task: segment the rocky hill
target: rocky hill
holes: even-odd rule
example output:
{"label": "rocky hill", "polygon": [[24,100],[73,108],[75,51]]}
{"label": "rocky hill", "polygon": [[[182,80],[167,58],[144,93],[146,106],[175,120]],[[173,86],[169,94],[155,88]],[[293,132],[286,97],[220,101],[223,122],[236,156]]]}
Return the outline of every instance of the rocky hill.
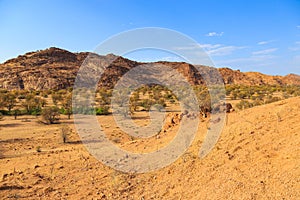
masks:
{"label": "rocky hill", "polygon": [[[106,68],[99,82],[99,87],[103,87],[112,88],[119,79],[127,72],[131,69],[143,63],[132,61],[128,59],[110,54],[105,56],[94,54],[89,54],[88,52],[74,53],[61,49],[53,47],[47,49],[28,53],[6,61],[0,65],[0,88],[11,90],[16,89],[36,90],[57,89],[72,87],[79,69],[88,55],[92,58],[92,62],[97,65],[105,66]],[[286,76],[272,76],[254,72],[249,72],[245,73],[227,68],[220,68],[218,70],[222,76],[225,84],[261,85],[265,84],[274,85],[300,85],[300,75],[290,74]],[[162,62],[150,63],[151,64],[162,64],[171,67],[181,73],[191,84],[195,85],[204,84],[202,76],[209,76],[213,81],[215,77],[216,68],[202,66],[194,66],[190,64],[182,62]]]}

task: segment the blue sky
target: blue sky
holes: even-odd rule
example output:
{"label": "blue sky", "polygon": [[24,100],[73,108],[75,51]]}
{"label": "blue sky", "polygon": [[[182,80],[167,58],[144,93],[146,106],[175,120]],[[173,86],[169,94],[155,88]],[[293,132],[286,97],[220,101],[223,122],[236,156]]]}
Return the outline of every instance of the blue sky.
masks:
{"label": "blue sky", "polygon": [[[76,52],[83,51],[93,51],[99,43],[116,34],[130,29],[148,27],[159,27],[172,29],[187,35],[197,41],[201,47],[205,50],[217,67],[228,67],[245,71],[257,71],[269,74],[277,74],[284,75],[290,73],[300,74],[300,0],[244,0],[193,0],[185,1],[157,0],[118,0],[94,0],[90,1],[52,0],[0,0],[0,63],[24,53],[54,46]],[[177,60],[174,55],[166,53],[145,51],[126,55],[130,58],[143,61],[170,60]]]}

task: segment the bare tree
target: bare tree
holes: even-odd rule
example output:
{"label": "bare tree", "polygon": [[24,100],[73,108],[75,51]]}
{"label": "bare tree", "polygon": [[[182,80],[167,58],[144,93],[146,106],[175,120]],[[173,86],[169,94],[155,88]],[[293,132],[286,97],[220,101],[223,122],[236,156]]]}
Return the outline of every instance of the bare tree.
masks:
{"label": "bare tree", "polygon": [[46,122],[48,124],[54,124],[58,122],[59,120],[60,113],[59,112],[59,108],[57,107],[47,107],[42,110],[42,117]]}

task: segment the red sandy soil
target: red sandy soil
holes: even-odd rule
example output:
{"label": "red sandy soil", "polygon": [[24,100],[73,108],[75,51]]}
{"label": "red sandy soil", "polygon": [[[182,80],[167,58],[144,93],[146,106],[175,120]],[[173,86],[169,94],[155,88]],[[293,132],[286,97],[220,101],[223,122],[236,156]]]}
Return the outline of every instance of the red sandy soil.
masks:
{"label": "red sandy soil", "polygon": [[[206,130],[207,120],[201,123],[195,139],[190,148],[175,162],[168,166],[156,171],[142,174],[129,174],[117,171],[106,166],[89,154],[81,142],[73,127],[72,120],[62,119],[62,124],[52,125],[39,124],[37,118],[23,116],[16,120],[7,116],[0,124],[1,166],[0,199],[142,199],[282,199],[299,199],[300,195],[300,98],[296,97],[278,102],[228,114],[228,120],[216,145],[210,153],[201,160],[198,155]],[[171,140],[176,132],[176,126],[170,128],[158,137],[136,140],[122,133],[115,124],[112,116],[100,116],[99,119],[107,136],[123,148],[132,151],[144,151],[163,146]],[[61,143],[61,126],[67,124],[72,130],[67,144]],[[140,113],[141,117],[137,117],[136,123],[147,124],[147,117]],[[36,152],[39,145],[41,152]]]}

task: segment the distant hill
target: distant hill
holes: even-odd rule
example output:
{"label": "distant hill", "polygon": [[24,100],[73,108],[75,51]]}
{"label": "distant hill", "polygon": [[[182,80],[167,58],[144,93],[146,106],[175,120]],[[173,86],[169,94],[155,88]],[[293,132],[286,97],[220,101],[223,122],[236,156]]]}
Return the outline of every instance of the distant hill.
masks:
{"label": "distant hill", "polygon": [[[73,53],[59,48],[52,47],[47,49],[33,52],[29,52],[12,59],[8,60],[0,65],[0,88],[11,90],[16,89],[35,90],[62,89],[72,87],[74,83],[78,70],[88,55],[92,56],[92,60],[95,64],[108,65],[101,78],[98,85],[101,87],[112,88],[119,79],[127,72],[131,69],[141,64],[146,64],[140,62],[132,61],[123,57],[110,54],[104,56],[95,54],[91,54],[88,52]],[[149,64],[163,64],[171,67],[179,72],[186,77],[189,82],[194,85],[205,84],[201,75],[208,76],[213,79],[214,77],[214,73],[218,70],[222,76],[225,84],[258,85],[300,85],[300,76],[295,74],[290,74],[286,76],[273,76],[255,72],[248,72],[244,73],[237,70],[233,70],[228,68],[222,68],[218,69],[211,67],[203,66],[199,66],[201,73],[194,67],[196,66],[183,62],[173,62],[161,61]]]}

